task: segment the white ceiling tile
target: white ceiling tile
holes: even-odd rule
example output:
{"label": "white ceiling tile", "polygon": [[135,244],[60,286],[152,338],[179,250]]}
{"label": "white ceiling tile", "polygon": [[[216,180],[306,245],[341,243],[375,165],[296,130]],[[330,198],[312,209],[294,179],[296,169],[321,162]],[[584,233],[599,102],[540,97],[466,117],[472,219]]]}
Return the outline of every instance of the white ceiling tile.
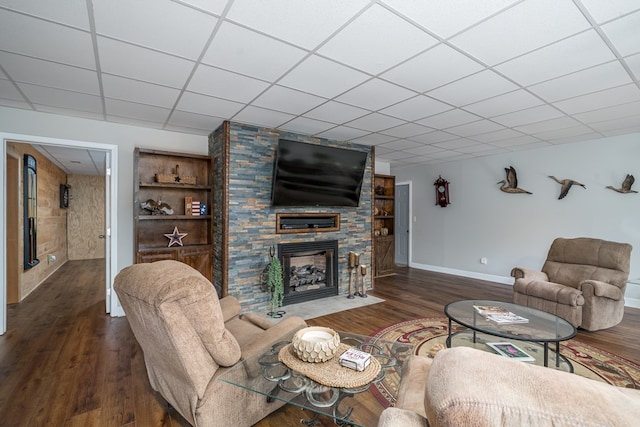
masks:
{"label": "white ceiling tile", "polygon": [[482,70],[484,66],[446,45],[441,44],[429,50],[382,74],[381,77],[416,91],[421,92],[430,90]]}
{"label": "white ceiling tile", "polygon": [[224,9],[228,2],[228,0],[179,0],[182,2],[218,15],[221,15]]}
{"label": "white ceiling tile", "polygon": [[501,130],[495,131],[487,133],[475,135],[471,137],[475,141],[487,143],[493,143],[508,139],[515,138],[522,136],[523,134],[512,129],[503,129]]}
{"label": "white ceiling tile", "polygon": [[139,118],[129,116],[107,115],[107,121],[132,126],[149,128],[154,129],[163,129],[164,127],[163,121],[150,120],[146,120]]}
{"label": "white ceiling tile", "polygon": [[542,100],[525,90],[517,90],[508,93],[465,106],[464,109],[481,116],[492,117],[532,107],[543,104]]}
{"label": "white ceiling tile", "polygon": [[640,100],[640,88],[634,84],[629,84],[569,99],[555,103],[555,105],[567,114],[574,114],[627,103]]}
{"label": "white ceiling tile", "polygon": [[598,23],[602,23],[633,11],[640,9],[640,5],[637,0],[580,0],[584,5],[588,11]]}
{"label": "white ceiling tile", "polygon": [[631,82],[631,78],[618,61],[608,63],[539,84],[529,87],[530,90],[548,101],[557,101],[598,91],[626,84]]}
{"label": "white ceiling tile", "polygon": [[223,70],[204,65],[200,65],[196,70],[188,86],[188,90],[199,93],[218,97],[234,101],[245,102],[251,101],[269,86],[268,83]]}
{"label": "white ceiling tile", "polygon": [[640,115],[640,101],[637,101],[624,104],[582,113],[574,115],[576,119],[588,124],[593,123],[636,115]]}
{"label": "white ceiling tile", "polygon": [[126,78],[104,74],[102,80],[104,93],[105,97],[118,99],[169,108],[173,107],[180,93],[179,90]]}
{"label": "white ceiling tile", "polygon": [[346,123],[350,127],[376,132],[392,127],[397,126],[407,122],[395,118],[377,113],[373,113]]}
{"label": "white ceiling tile", "polygon": [[15,100],[4,98],[0,98],[0,105],[2,106],[20,109],[33,110],[32,106],[26,102],[24,101]]}
{"label": "white ceiling tile", "polygon": [[640,116],[633,117],[624,118],[603,122],[598,123],[591,126],[598,131],[608,136],[640,132]]}
{"label": "white ceiling tile", "polygon": [[496,123],[492,122],[488,120],[482,120],[474,122],[461,125],[445,129],[449,132],[456,135],[464,137],[469,137],[486,133],[493,132],[504,129],[504,127]]}
{"label": "white ceiling tile", "polygon": [[452,140],[446,141],[434,144],[433,145],[437,147],[449,150],[453,150],[465,147],[473,146],[478,144],[477,142],[464,138],[460,138]]}
{"label": "white ceiling tile", "polygon": [[200,56],[216,24],[218,19],[212,16],[177,3],[168,1],[160,2],[153,0],[93,0],[96,32],[101,35],[105,35],[132,43],[195,60]]}
{"label": "white ceiling tile", "polygon": [[304,114],[304,116],[311,118],[333,123],[344,123],[365,115],[370,113],[370,111],[349,105],[333,101],[329,101]]}
{"label": "white ceiling tile", "polygon": [[404,150],[412,148],[416,148],[422,146],[419,143],[412,141],[404,139],[400,139],[398,140],[386,143],[380,145],[380,147],[383,147],[387,149],[396,150]]}
{"label": "white ceiling tile", "polygon": [[247,106],[233,117],[231,118],[235,121],[246,123],[273,128],[276,128],[293,119],[295,116],[289,114],[252,106]]}
{"label": "white ceiling tile", "polygon": [[624,58],[624,60],[635,76],[636,79],[640,80],[640,54],[635,54],[637,55],[630,56],[626,58]]}
{"label": "white ceiling tile", "polygon": [[236,102],[186,91],[182,95],[176,107],[176,109],[187,112],[213,116],[218,117],[227,118],[231,117],[243,108],[243,104]]}
{"label": "white ceiling tile", "polygon": [[406,151],[412,154],[419,155],[426,155],[437,152],[442,151],[442,148],[437,147],[430,145],[419,145],[419,146],[412,148],[406,149]]}
{"label": "white ceiling tile", "polygon": [[122,118],[126,118],[130,120],[140,120],[157,123],[164,123],[167,119],[171,111],[170,109],[135,103],[126,101],[111,99],[105,99],[107,116],[111,119],[115,116]]}
{"label": "white ceiling tile", "polygon": [[324,132],[317,134],[318,137],[336,140],[349,140],[361,137],[369,132],[358,129],[351,128],[346,126],[339,126]]}
{"label": "white ceiling tile", "polygon": [[302,114],[326,101],[326,99],[284,87],[280,86],[272,86],[257,98],[252,104],[259,107],[281,111],[292,114]]}
{"label": "white ceiling tile", "polygon": [[521,136],[511,138],[503,140],[490,142],[492,145],[505,148],[511,148],[519,146],[526,145],[535,144],[541,142],[537,138],[527,135],[523,135],[519,133]]}
{"label": "white ceiling tile", "polygon": [[471,113],[458,109],[454,109],[417,121],[417,123],[437,129],[443,129],[470,122],[480,120],[481,118]]}
{"label": "white ceiling tile", "polygon": [[489,69],[470,76],[428,92],[428,95],[443,101],[454,105],[463,106],[504,93],[512,91],[518,88],[516,85],[505,79]]}
{"label": "white ceiling tile", "polygon": [[506,151],[504,149],[492,146],[488,144],[478,144],[462,147],[456,150],[468,154],[478,154],[480,153],[484,155],[495,154],[501,153]]}
{"label": "white ceiling tile", "polygon": [[551,130],[534,134],[534,136],[542,140],[550,141],[594,133],[592,129],[583,125],[558,129]]}
{"label": "white ceiling tile", "polygon": [[0,50],[10,52],[23,54],[44,59],[95,70],[96,68],[91,37],[89,33],[15,13],[0,9],[0,26],[4,35],[0,39]]}
{"label": "white ceiling tile", "polygon": [[468,0],[434,0],[430,1],[418,0],[383,0],[387,4],[401,13],[410,17],[418,23],[443,38],[447,38],[473,25],[516,2],[518,0],[492,0],[474,1],[472,8]]}
{"label": "white ceiling tile", "polygon": [[97,73],[91,70],[59,64],[51,62],[8,53],[0,52],[0,63],[5,70],[15,81],[35,84],[97,95],[100,94],[98,83]]}
{"label": "white ceiling tile", "polygon": [[[181,126],[167,124],[162,127],[163,130],[188,134],[202,135],[205,136],[209,135],[211,132],[210,130],[206,130],[200,129]],[[213,126],[216,130],[225,120],[217,118],[210,118],[210,122]]]}
{"label": "white ceiling tile", "polygon": [[580,125],[581,124],[574,119],[566,116],[553,119],[532,123],[527,124],[520,126],[515,127],[515,129],[524,133],[533,134],[572,127]]}
{"label": "white ceiling tile", "polygon": [[539,106],[510,113],[494,117],[491,119],[507,127],[513,127],[523,125],[529,123],[539,122],[545,120],[558,118],[564,116],[561,112],[554,108],[548,105]]}
{"label": "white ceiling tile", "polygon": [[77,110],[55,106],[47,105],[34,104],[36,110],[42,112],[57,114],[74,117],[77,117],[95,120],[103,120],[105,116],[101,113],[90,112],[85,110]]}
{"label": "white ceiling tile", "polygon": [[437,114],[454,108],[449,105],[423,95],[420,95],[401,102],[381,110],[380,112],[391,116],[408,120],[415,120]]}
{"label": "white ceiling tile", "polygon": [[320,121],[303,117],[298,117],[282,125],[282,128],[285,130],[313,135],[326,131],[336,126],[334,124]]}
{"label": "white ceiling tile", "polygon": [[194,67],[195,63],[191,61],[182,59],[169,55],[102,37],[97,37],[97,41],[101,68],[103,72],[164,85],[176,88],[182,88]]}
{"label": "white ceiling tile", "polygon": [[89,20],[86,5],[86,0],[67,0],[60,2],[54,2],[38,0],[0,0],[0,6],[7,6],[14,10],[18,10],[28,14],[69,25],[87,30],[89,29]]}
{"label": "white ceiling tile", "polygon": [[167,124],[173,126],[204,130],[210,132],[214,130],[223,122],[224,118],[218,118],[218,120],[213,119],[211,114],[206,115],[181,111],[174,111],[171,116]]}
{"label": "white ceiling tile", "polygon": [[233,24],[225,22],[221,26],[212,42],[208,48],[202,60],[203,63],[216,66],[250,76],[274,82],[308,53],[300,49]]}
{"label": "white ceiling tile", "polygon": [[337,97],[336,100],[350,104],[359,107],[372,110],[378,110],[406,99],[415,96],[414,92],[408,90],[379,79],[373,79]]}
{"label": "white ceiling tile", "polygon": [[595,30],[590,30],[514,59],[495,67],[501,73],[525,86],[551,79],[615,59],[614,55]]}
{"label": "white ceiling tile", "polygon": [[381,6],[375,4],[358,17],[321,47],[318,53],[372,74],[377,74],[387,69],[437,43],[436,39]]}
{"label": "white ceiling tile", "polygon": [[245,25],[250,28],[272,35],[278,38],[309,49],[313,49],[330,35],[336,31],[370,2],[366,0],[352,0],[348,1],[336,0],[326,0],[319,2],[312,0],[284,0],[273,2],[246,0],[235,0],[227,15],[228,19]]}
{"label": "white ceiling tile", "polygon": [[638,37],[638,28],[640,28],[640,11],[616,20],[602,26],[602,28],[609,39],[611,40],[615,47],[622,56],[626,56],[640,52],[640,37]]}
{"label": "white ceiling tile", "polygon": [[393,136],[400,138],[406,138],[415,136],[431,132],[435,129],[413,123],[407,123],[402,125],[387,129],[380,133]]}
{"label": "white ceiling tile", "polygon": [[590,27],[588,22],[571,0],[537,0],[522,2],[453,38],[451,42],[489,65],[494,65],[553,42],[557,40],[577,33]]}
{"label": "white ceiling tile", "polygon": [[20,93],[14,84],[9,80],[4,79],[0,79],[0,99],[6,99],[18,101],[24,101],[24,97]]}
{"label": "white ceiling tile", "polygon": [[456,135],[454,135],[447,132],[441,131],[436,131],[431,133],[415,136],[410,138],[411,140],[422,143],[427,144],[432,144],[436,143],[455,139],[460,138]]}
{"label": "white ceiling tile", "polygon": [[557,138],[547,141],[551,145],[565,144],[566,143],[583,142],[595,139],[602,139],[604,134],[593,132],[592,133],[582,134],[575,136],[566,137],[562,138]]}
{"label": "white ceiling tile", "polygon": [[19,87],[28,99],[35,104],[41,104],[75,110],[84,110],[95,113],[102,113],[102,103],[100,97],[92,95],[52,88],[21,83]]}
{"label": "white ceiling tile", "polygon": [[352,142],[359,143],[367,145],[377,145],[392,141],[396,138],[394,137],[377,133],[372,133],[359,138],[357,138],[352,140]]}
{"label": "white ceiling tile", "polygon": [[278,83],[289,87],[329,98],[333,97],[370,78],[365,74],[320,57],[313,54],[281,79]]}

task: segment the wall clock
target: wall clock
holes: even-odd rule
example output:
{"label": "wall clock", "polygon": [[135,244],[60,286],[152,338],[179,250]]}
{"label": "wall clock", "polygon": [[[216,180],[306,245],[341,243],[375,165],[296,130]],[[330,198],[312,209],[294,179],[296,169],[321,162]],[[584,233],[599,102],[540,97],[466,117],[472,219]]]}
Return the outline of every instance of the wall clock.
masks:
{"label": "wall clock", "polygon": [[60,208],[68,208],[69,206],[69,201],[70,197],[69,192],[70,186],[65,184],[60,184]]}
{"label": "wall clock", "polygon": [[436,205],[440,205],[441,207],[445,207],[450,204],[449,191],[449,182],[445,180],[440,176],[434,183],[436,195]]}

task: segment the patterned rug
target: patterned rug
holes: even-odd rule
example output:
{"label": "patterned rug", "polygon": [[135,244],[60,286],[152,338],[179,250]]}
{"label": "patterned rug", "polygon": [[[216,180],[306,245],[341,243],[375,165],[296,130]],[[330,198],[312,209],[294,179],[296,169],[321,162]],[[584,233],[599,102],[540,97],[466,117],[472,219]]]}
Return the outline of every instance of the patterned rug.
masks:
{"label": "patterned rug", "polygon": [[[640,365],[615,355],[572,339],[561,344],[560,354],[570,360],[576,374],[618,386],[630,388],[640,389]],[[414,354],[428,356],[431,349],[437,344],[444,344],[448,334],[448,322],[446,318],[420,318],[397,323],[384,328],[371,335],[376,339],[395,342],[401,347],[403,343],[414,347]],[[381,403],[386,406],[394,406],[399,383],[403,360],[399,360],[396,370],[389,372],[382,381],[374,385],[373,392]],[[472,346],[487,350],[486,342],[506,341],[506,340],[486,335],[478,334],[476,343],[471,342],[471,334],[457,334],[454,340],[454,346]],[[535,344],[518,341],[511,341],[516,345],[537,359],[541,359],[542,347]],[[461,332],[467,329],[453,323],[452,332]],[[555,352],[549,351],[549,365],[555,364]],[[567,371],[568,365],[561,358],[561,368]]]}

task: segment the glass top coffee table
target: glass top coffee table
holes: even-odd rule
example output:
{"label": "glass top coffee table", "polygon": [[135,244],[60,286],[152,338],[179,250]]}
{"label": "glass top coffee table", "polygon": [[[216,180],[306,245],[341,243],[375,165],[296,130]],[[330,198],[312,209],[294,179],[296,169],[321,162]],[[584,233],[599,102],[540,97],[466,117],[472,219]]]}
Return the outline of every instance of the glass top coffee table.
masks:
{"label": "glass top coffee table", "polygon": [[[553,314],[539,310],[511,303],[487,300],[464,300],[452,302],[445,307],[444,311],[449,320],[448,328],[447,347],[463,345],[493,351],[487,344],[514,340],[521,342],[516,345],[524,350],[528,354],[535,359],[534,363],[549,367],[550,358],[554,359],[555,368],[573,372],[573,367],[570,361],[564,356],[560,354],[560,342],[573,338],[576,334],[576,328],[565,320]],[[525,319],[527,323],[499,323],[488,319],[479,312],[480,307],[498,307]],[[456,332],[452,332],[452,321],[467,328]],[[555,343],[553,354],[549,355],[549,343]]]}
{"label": "glass top coffee table", "polygon": [[[367,384],[356,388],[346,388],[325,386],[312,380],[305,374],[292,370],[279,360],[278,353],[290,342],[284,341],[275,344],[258,357],[247,359],[219,377],[219,380],[264,395],[268,401],[279,400],[312,412],[311,418],[300,420],[304,425],[311,426],[321,425],[318,416],[322,415],[332,418],[338,426],[360,426],[371,425],[372,413],[376,420],[386,407],[379,403],[371,406],[371,401],[377,399],[373,396],[365,397],[373,384],[382,380],[388,373],[395,372],[402,376],[402,368],[405,360],[413,351],[412,345],[384,341],[367,336],[345,332],[337,331],[341,338],[340,342],[371,354],[378,362],[381,368],[379,374]],[[238,381],[238,376],[232,372],[237,369],[244,369],[252,374],[246,380]],[[349,370],[350,376],[356,371]]]}

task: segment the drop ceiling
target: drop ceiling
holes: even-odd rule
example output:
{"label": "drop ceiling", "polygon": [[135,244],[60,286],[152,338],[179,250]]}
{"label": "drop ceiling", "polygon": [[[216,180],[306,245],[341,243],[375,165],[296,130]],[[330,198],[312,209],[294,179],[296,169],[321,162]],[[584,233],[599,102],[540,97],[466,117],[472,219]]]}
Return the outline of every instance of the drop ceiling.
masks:
{"label": "drop ceiling", "polygon": [[640,3],[636,0],[379,0],[270,0],[67,0],[60,2],[36,0],[0,0],[0,106],[204,135],[228,120],[376,146],[376,157],[397,166],[437,163],[630,133],[640,132]]}

